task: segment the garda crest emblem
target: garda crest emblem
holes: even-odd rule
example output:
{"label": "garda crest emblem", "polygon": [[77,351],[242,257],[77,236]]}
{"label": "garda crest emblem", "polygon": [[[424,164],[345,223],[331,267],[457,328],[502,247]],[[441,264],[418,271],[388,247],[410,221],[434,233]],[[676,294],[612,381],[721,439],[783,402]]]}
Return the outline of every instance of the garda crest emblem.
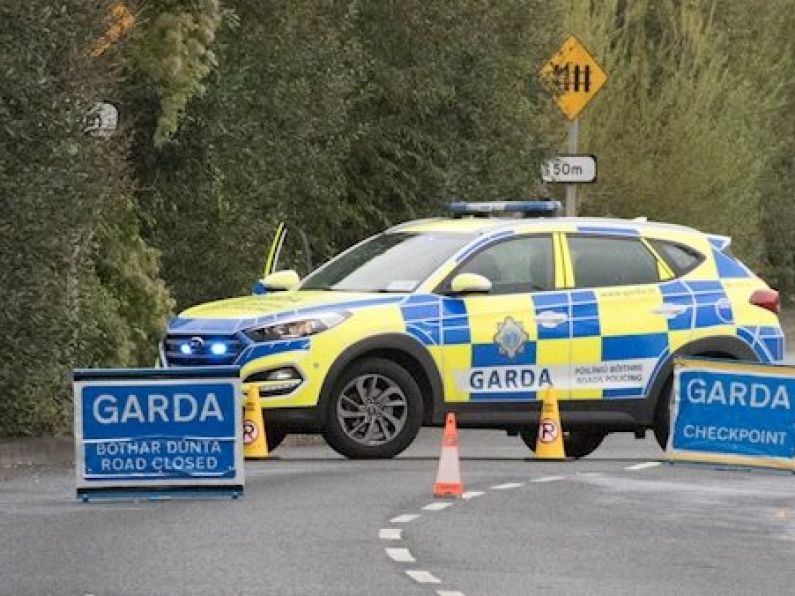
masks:
{"label": "garda crest emblem", "polygon": [[499,347],[500,353],[510,358],[514,358],[517,354],[523,352],[525,343],[530,338],[521,324],[509,316],[498,326],[498,330],[494,337],[494,341]]}

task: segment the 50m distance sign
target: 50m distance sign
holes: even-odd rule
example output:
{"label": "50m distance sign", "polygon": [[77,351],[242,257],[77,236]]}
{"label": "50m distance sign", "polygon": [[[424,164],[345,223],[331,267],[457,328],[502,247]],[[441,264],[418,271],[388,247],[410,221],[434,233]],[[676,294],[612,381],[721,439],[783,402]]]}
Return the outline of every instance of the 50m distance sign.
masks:
{"label": "50m distance sign", "polygon": [[559,183],[591,183],[596,181],[596,157],[593,155],[560,155],[547,160],[542,166],[542,178],[544,182]]}

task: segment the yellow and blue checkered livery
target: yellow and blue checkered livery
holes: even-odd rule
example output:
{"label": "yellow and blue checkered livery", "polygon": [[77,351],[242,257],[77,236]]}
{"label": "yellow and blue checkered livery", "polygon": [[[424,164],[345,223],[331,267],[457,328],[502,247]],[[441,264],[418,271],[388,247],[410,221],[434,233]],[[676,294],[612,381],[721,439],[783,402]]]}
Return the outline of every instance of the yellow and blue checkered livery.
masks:
{"label": "yellow and blue checkered livery", "polygon": [[[372,252],[372,239],[354,247],[310,276],[298,290],[224,300],[187,309],[171,323],[160,351],[163,366],[238,364],[245,385],[257,385],[266,420],[289,431],[326,431],[330,418],[348,412],[336,402],[342,379],[363,362],[387,361],[409,373],[420,395],[422,423],[440,425],[447,411],[456,411],[461,425],[521,430],[536,423],[539,388],[552,383],[558,390],[564,427],[570,430],[635,431],[653,427],[662,438],[674,356],[690,354],[777,363],[784,355],[784,339],[776,312],[776,293],[728,251],[729,239],[680,226],[639,221],[574,218],[506,219],[458,216],[405,223],[377,236],[384,252]],[[344,285],[314,288],[312,279],[327,278],[351,260],[359,264],[346,280],[368,265],[384,286],[354,290]],[[487,278],[492,291],[451,292],[451,280],[464,271]],[[369,263],[355,260],[364,249],[374,253]],[[399,253],[408,242],[416,248],[406,256]],[[426,268],[421,279],[404,276]],[[387,436],[386,423],[378,436]]]}

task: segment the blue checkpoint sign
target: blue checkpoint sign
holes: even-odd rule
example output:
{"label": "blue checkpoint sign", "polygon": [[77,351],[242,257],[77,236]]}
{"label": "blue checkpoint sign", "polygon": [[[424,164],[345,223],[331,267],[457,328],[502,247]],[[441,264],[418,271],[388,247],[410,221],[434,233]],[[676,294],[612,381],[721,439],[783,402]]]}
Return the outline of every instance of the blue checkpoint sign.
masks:
{"label": "blue checkpoint sign", "polygon": [[692,358],[675,360],[674,402],[667,453],[670,460],[674,460],[770,467],[793,470],[795,466],[795,412],[792,401],[795,397],[795,367]]}
{"label": "blue checkpoint sign", "polygon": [[78,495],[131,491],[136,493],[173,491],[226,492],[235,496],[242,491],[244,484],[244,464],[242,438],[242,395],[238,366],[223,367],[144,369],[84,369],[74,371],[74,429],[76,453],[76,483]]}

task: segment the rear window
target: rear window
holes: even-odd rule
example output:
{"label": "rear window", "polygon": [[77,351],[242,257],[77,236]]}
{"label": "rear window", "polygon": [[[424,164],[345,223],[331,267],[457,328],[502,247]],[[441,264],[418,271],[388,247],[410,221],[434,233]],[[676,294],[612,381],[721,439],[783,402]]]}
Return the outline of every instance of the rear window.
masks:
{"label": "rear window", "polygon": [[649,240],[654,248],[675,274],[678,277],[689,272],[699,265],[704,260],[704,256],[696,250],[682,244],[661,240]]}
{"label": "rear window", "polygon": [[657,260],[638,238],[620,238],[585,236],[568,236],[568,242],[574,276],[575,287],[580,288],[632,285],[654,283],[659,281]]}

